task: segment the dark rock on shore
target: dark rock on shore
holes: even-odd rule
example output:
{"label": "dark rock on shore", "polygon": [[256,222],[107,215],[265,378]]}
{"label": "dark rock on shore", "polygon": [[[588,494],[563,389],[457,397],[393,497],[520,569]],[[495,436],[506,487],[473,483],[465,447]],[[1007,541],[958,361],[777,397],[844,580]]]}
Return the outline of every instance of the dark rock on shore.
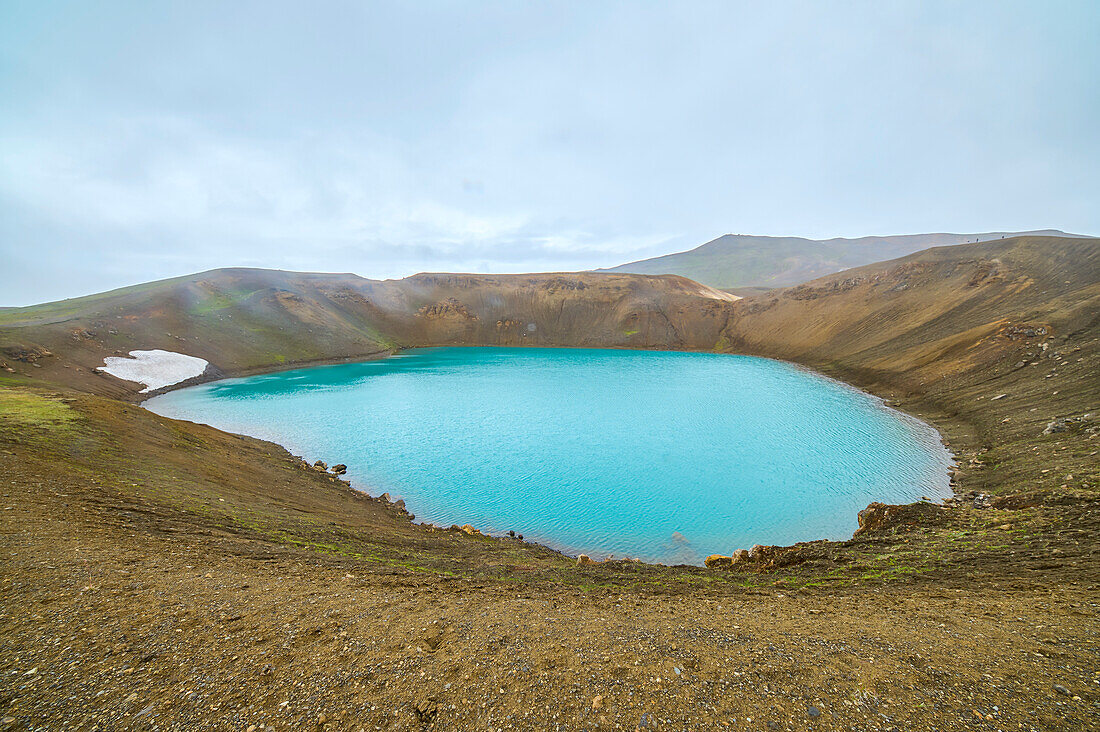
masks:
{"label": "dark rock on shore", "polygon": [[910,529],[918,526],[941,522],[944,508],[931,503],[918,503],[902,505],[892,505],[879,502],[872,502],[858,514],[858,527],[853,536],[860,536],[867,533],[888,530]]}
{"label": "dark rock on shore", "polygon": [[707,568],[726,568],[732,566],[733,561],[733,557],[715,554],[709,556],[705,559],[704,564]]}

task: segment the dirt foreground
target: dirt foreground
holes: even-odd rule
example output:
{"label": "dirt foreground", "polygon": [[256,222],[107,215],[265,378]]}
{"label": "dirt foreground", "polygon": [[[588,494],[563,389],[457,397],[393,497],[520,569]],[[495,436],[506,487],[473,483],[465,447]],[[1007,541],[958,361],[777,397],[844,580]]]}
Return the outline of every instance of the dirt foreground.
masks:
{"label": "dirt foreground", "polygon": [[1026,729],[1089,729],[1100,724],[1096,534],[1100,518],[1095,502],[1067,501],[1052,508],[921,507],[938,517],[862,535],[851,542],[806,544],[799,563],[759,573],[657,567],[626,562],[580,566],[569,558],[524,542],[420,528],[390,504],[364,497],[270,444],[161,418],[126,404],[80,395],[8,388],[6,416],[1,452],[0,704],[7,729],[562,729]]}

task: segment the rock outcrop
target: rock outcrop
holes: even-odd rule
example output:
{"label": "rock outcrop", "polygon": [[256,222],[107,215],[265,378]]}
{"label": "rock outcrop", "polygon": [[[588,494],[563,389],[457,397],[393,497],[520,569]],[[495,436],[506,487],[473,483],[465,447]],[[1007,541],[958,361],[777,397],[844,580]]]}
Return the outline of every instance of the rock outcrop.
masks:
{"label": "rock outcrop", "polygon": [[708,556],[703,563],[708,568],[712,569],[721,568],[726,568],[731,566],[733,562],[733,557],[716,554]]}
{"label": "rock outcrop", "polygon": [[945,508],[931,503],[917,503],[902,505],[894,505],[877,502],[872,502],[858,514],[858,527],[853,536],[859,536],[873,532],[906,530],[917,526],[942,523]]}

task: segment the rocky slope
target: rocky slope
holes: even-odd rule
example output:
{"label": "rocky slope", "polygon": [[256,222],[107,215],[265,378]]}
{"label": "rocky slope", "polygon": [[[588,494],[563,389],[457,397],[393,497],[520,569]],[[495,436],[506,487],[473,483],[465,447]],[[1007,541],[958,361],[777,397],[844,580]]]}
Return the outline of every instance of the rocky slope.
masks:
{"label": "rocky slope", "polygon": [[1053,230],[1025,232],[990,232],[978,234],[958,234],[940,233],[894,236],[876,236],[848,239],[813,240],[797,237],[776,237],[727,234],[691,250],[620,265],[605,271],[647,274],[678,274],[720,289],[739,290],[743,288],[768,288],[787,287],[850,268],[903,256],[931,247],[1027,236],[1076,236]]}
{"label": "rocky slope", "polygon": [[[958,489],[968,502],[977,498],[979,505],[1050,507],[1064,501],[1094,502],[1100,478],[1096,439],[1100,430],[1100,302],[1100,240],[1039,237],[1020,238],[936,248],[888,262],[874,264],[740,301],[718,345],[722,349],[789,359],[853,383],[892,400],[893,405],[934,422],[948,438],[961,463],[956,475]],[[805,548],[781,559],[779,563],[813,558],[814,548]]]}
{"label": "rocky slope", "polygon": [[[1100,341],[1100,240],[1024,238],[938,249],[734,303],[685,280],[604,275],[501,278],[426,276],[395,284],[351,278],[233,270],[0,315],[8,369],[0,381],[0,724],[10,729],[699,729],[714,730],[1092,729],[1100,725],[1100,601],[1099,405]],[[551,343],[707,347],[793,359],[864,386],[935,422],[960,454],[957,502],[866,510],[852,540],[761,549],[749,560],[720,569],[651,566],[628,561],[584,564],[519,539],[421,526],[397,505],[352,491],[333,474],[307,465],[274,445],[154,415],[129,403],[137,388],[86,372],[106,354],[131,348],[192,349],[225,369],[273,368],[293,360],[354,357],[404,344],[523,338]]]}
{"label": "rocky slope", "polygon": [[250,269],[223,269],[101,294],[0,313],[0,357],[19,372],[108,395],[127,396],[135,392],[128,383],[94,372],[107,356],[121,355],[135,349],[164,349],[208,360],[214,374],[235,374],[302,363],[383,355],[403,347],[452,344],[690,348],[713,348],[736,297],[675,276],[653,278],[634,275],[564,274],[507,275],[422,274],[401,280],[375,281],[351,275],[312,274]]}
{"label": "rocky slope", "polygon": [[[922,399],[997,434],[1044,426],[1046,421],[1096,409],[1100,400],[1100,379],[1095,379],[1100,351],[1100,240],[1022,237],[1010,240],[936,248],[896,260],[858,268],[809,283],[740,301],[721,339],[721,348],[794,360],[856,382],[873,389]],[[1025,419],[1008,413],[1025,401],[1030,411]]]}

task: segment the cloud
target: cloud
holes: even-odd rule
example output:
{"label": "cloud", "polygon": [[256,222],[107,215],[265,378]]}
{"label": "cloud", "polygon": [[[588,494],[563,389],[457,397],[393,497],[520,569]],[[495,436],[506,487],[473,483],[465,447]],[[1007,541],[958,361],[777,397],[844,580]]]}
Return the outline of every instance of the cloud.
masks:
{"label": "cloud", "polygon": [[[77,131],[60,126],[38,134],[8,135],[1,142],[10,153],[0,160],[0,212],[8,212],[3,238],[10,269],[7,293],[23,301],[77,294],[220,266],[241,265],[356,272],[371,277],[398,277],[424,270],[506,271],[595,267],[634,253],[655,251],[669,237],[605,235],[559,219],[550,220],[517,208],[507,211],[462,204],[471,187],[459,177],[452,192],[444,185],[423,186],[400,143],[370,135],[304,141],[292,139],[261,144],[249,139],[231,140],[190,120],[161,116],[86,121]],[[50,262],[51,282],[43,283],[34,263]],[[90,264],[100,280],[86,271]]]}
{"label": "cloud", "polygon": [[245,1],[227,6],[192,3],[67,5],[63,13],[46,1],[11,9],[0,31],[0,84],[6,91],[0,133],[0,304],[24,303],[233,264],[399,276],[422,270],[516,271],[599,267],[687,248],[726,232],[826,236],[1056,227],[1089,233],[1100,230],[1100,140],[1092,131],[1100,105],[1091,71],[1100,61],[1093,37],[1100,20],[1097,7],[1043,9],[995,4],[855,5],[842,12],[812,3],[778,6],[698,2],[689,7],[599,4],[334,3],[318,7]]}

